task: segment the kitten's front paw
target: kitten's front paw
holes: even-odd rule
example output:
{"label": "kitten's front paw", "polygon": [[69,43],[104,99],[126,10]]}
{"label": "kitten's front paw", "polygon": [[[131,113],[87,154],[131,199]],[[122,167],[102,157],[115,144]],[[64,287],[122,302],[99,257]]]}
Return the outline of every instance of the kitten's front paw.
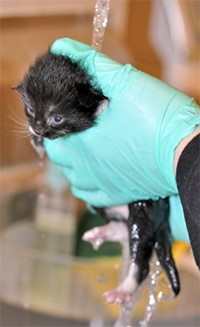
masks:
{"label": "kitten's front paw", "polygon": [[90,230],[84,233],[83,237],[82,238],[83,240],[88,242],[91,243],[91,244],[95,250],[99,250],[98,249],[108,238],[108,230],[109,226],[107,225],[99,227],[92,228],[91,230]]}
{"label": "kitten's front paw", "polygon": [[112,221],[107,224],[102,226],[96,227],[84,233],[82,239],[86,241],[91,243],[95,249],[97,249],[105,242],[103,241],[121,242],[119,243],[123,244],[123,242],[128,241],[128,239],[127,226],[122,222],[118,222]]}
{"label": "kitten's front paw", "polygon": [[102,230],[103,227],[95,227],[84,233],[82,239],[83,240],[90,243],[96,251],[97,250],[98,250],[101,245],[103,244],[106,239],[104,234]]}

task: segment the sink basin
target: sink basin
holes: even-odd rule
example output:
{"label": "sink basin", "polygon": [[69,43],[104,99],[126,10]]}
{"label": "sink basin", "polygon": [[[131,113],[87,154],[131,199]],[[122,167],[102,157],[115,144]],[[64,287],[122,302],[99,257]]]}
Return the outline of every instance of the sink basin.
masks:
{"label": "sink basin", "polygon": [[[113,288],[118,284],[120,257],[110,258],[82,259],[69,255],[69,245],[70,239],[66,235],[54,234],[40,230],[34,222],[23,221],[12,225],[4,230],[1,240],[1,270],[0,281],[1,291],[3,326],[14,326],[11,317],[16,320],[17,315],[22,321],[18,324],[22,326],[23,321],[22,317],[28,317],[28,326],[40,326],[41,321],[45,321],[43,326],[51,326],[49,319],[53,322],[57,319],[56,327],[63,326],[92,326],[90,321],[95,321],[94,327],[101,326],[110,327],[119,315],[119,305],[107,305],[101,295],[107,290]],[[150,326],[154,327],[179,326],[197,327],[199,323],[199,278],[197,274],[187,269],[187,265],[180,270],[182,289],[181,293],[174,301],[161,303],[159,309],[153,316]],[[136,324],[141,317],[141,304],[135,314],[134,320]],[[13,313],[8,315],[8,311]]]}

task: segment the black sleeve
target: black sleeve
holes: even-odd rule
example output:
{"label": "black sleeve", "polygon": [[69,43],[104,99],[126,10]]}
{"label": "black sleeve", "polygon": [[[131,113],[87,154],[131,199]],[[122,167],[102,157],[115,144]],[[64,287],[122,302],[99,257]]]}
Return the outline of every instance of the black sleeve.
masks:
{"label": "black sleeve", "polygon": [[200,269],[200,133],[186,146],[181,155],[178,164],[176,177],[178,189],[185,217],[185,219],[190,239],[191,245],[196,262]]}

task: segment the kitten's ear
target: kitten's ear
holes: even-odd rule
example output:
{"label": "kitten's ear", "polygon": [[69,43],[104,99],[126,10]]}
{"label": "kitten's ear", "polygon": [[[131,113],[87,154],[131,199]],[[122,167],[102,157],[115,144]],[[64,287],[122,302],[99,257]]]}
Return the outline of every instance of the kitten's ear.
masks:
{"label": "kitten's ear", "polygon": [[98,115],[107,107],[108,103],[108,99],[99,92],[97,91],[93,88],[83,84],[77,87],[78,95],[78,100],[80,104],[86,107],[95,109],[95,115]]}
{"label": "kitten's ear", "polygon": [[102,100],[100,104],[97,109],[96,113],[94,114],[97,116],[101,114],[107,107],[109,103],[109,101],[106,97],[106,99]]}

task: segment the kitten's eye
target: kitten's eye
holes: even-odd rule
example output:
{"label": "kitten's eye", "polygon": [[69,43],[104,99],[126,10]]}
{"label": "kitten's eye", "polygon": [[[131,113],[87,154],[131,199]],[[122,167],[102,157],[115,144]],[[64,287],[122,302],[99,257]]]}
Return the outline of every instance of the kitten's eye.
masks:
{"label": "kitten's eye", "polygon": [[33,108],[29,107],[26,108],[26,109],[29,114],[33,116],[34,116],[35,112],[35,110]]}
{"label": "kitten's eye", "polygon": [[63,117],[58,115],[53,115],[51,119],[54,124],[58,124],[62,122],[63,121]]}

